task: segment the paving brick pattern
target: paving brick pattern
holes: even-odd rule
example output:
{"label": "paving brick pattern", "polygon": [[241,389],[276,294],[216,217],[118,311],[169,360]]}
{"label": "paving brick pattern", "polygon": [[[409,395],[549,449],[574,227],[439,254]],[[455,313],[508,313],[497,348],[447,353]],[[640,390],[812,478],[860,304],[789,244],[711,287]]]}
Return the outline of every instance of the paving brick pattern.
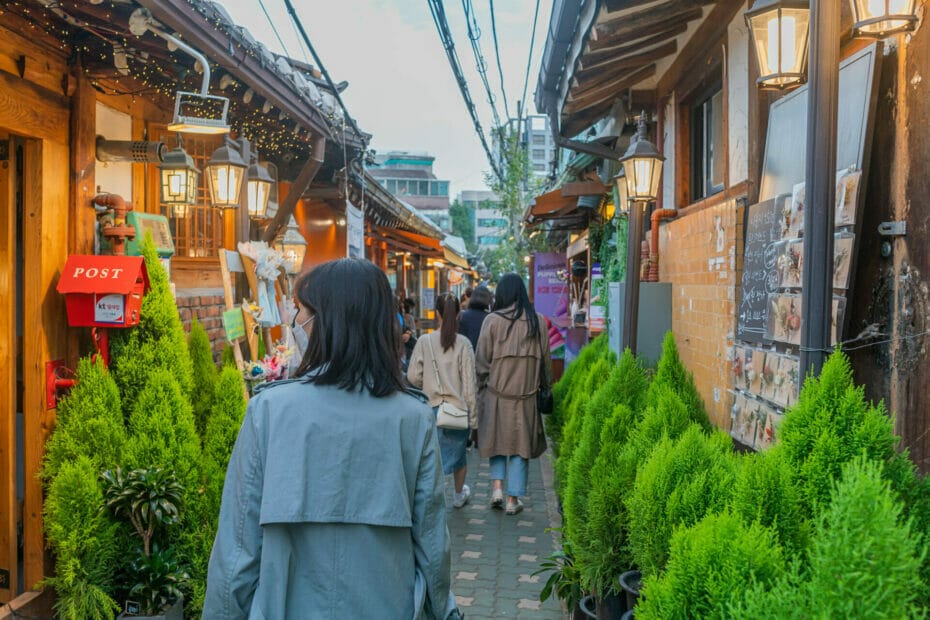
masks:
{"label": "paving brick pattern", "polygon": [[530,462],[527,495],[522,500],[526,508],[519,515],[509,516],[500,510],[491,510],[489,505],[492,486],[489,476],[489,466],[486,459],[480,459],[476,450],[470,449],[468,453],[468,473],[466,481],[472,492],[469,503],[459,510],[452,507],[453,477],[446,476],[446,500],[448,523],[452,539],[452,565],[453,589],[460,607],[468,619],[505,618],[555,620],[564,618],[560,604],[554,597],[541,604],[538,596],[545,580],[545,576],[533,576],[541,561],[555,549],[555,535],[545,529],[560,525],[552,488],[551,466],[548,453]]}

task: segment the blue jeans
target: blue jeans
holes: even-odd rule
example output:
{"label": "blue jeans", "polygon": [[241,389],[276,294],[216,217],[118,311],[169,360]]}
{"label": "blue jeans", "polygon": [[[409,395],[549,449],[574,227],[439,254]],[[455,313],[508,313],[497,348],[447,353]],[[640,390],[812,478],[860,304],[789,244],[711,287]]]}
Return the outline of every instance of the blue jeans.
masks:
{"label": "blue jeans", "polygon": [[[523,458],[518,455],[504,456],[499,456],[490,457],[490,471],[492,480],[507,480],[507,495],[517,497],[526,495],[527,480],[528,474],[528,460]],[[507,474],[509,468],[509,477]]]}

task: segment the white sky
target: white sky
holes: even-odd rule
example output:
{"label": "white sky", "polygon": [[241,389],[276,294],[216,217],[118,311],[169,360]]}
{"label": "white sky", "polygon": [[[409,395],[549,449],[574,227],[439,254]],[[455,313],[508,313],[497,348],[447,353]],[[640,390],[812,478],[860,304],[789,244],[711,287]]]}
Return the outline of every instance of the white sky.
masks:
{"label": "white sky", "polygon": [[[373,134],[371,147],[381,154],[390,150],[427,151],[436,157],[434,173],[451,182],[450,195],[453,199],[462,190],[485,189],[484,172],[490,168],[444,52],[426,0],[293,0],[307,34],[334,82],[349,81],[349,86],[341,96],[362,131]],[[522,93],[536,0],[497,0],[494,6],[505,85],[511,115],[516,115],[516,103]],[[444,5],[460,63],[486,136],[492,124],[492,115],[468,39],[461,0],[445,0]],[[258,0],[222,0],[231,17],[274,51],[284,53]],[[494,52],[488,0],[472,0],[481,30],[480,44],[500,116],[506,120]],[[290,56],[314,64],[289,17],[283,0],[261,0]],[[553,0],[540,0],[539,16],[526,98],[530,113],[535,113],[534,94]]]}

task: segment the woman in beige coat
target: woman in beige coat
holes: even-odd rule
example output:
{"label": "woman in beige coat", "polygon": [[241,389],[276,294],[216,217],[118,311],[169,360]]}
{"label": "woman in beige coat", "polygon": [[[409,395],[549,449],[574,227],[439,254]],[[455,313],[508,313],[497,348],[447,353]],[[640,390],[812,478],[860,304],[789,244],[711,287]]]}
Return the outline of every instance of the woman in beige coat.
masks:
{"label": "woman in beige coat", "polygon": [[478,342],[476,358],[479,393],[478,445],[482,457],[489,458],[493,483],[491,506],[497,509],[504,509],[503,487],[505,477],[507,481],[506,514],[515,515],[522,511],[523,505],[518,497],[526,495],[528,459],[537,457],[546,450],[546,442],[542,422],[536,407],[536,394],[542,381],[548,385],[551,374],[550,348],[544,318],[535,312],[522,279],[515,273],[503,275],[496,289],[493,311],[483,323]]}
{"label": "woman in beige coat", "polygon": [[455,429],[439,428],[438,432],[443,474],[453,474],[455,490],[452,503],[455,508],[461,508],[469,500],[470,490],[465,482],[467,471],[466,449],[469,432],[477,428],[475,359],[472,347],[467,337],[457,333],[458,327],[459,303],[455,295],[445,292],[437,298],[435,308],[439,316],[440,329],[421,337],[413,349],[407,372],[408,382],[423,390],[435,412],[444,400],[468,413],[469,429]]}

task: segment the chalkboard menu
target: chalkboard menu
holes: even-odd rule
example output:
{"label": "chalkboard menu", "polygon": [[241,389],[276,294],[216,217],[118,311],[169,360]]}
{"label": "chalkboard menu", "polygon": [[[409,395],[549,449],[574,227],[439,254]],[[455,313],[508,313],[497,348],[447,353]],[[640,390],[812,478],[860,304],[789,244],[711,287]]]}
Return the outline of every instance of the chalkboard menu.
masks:
{"label": "chalkboard menu", "polygon": [[742,340],[759,343],[764,342],[769,310],[768,295],[777,291],[779,286],[778,255],[779,244],[782,240],[785,202],[790,199],[790,195],[784,195],[747,207],[740,303],[738,311],[738,322],[737,337]]}

